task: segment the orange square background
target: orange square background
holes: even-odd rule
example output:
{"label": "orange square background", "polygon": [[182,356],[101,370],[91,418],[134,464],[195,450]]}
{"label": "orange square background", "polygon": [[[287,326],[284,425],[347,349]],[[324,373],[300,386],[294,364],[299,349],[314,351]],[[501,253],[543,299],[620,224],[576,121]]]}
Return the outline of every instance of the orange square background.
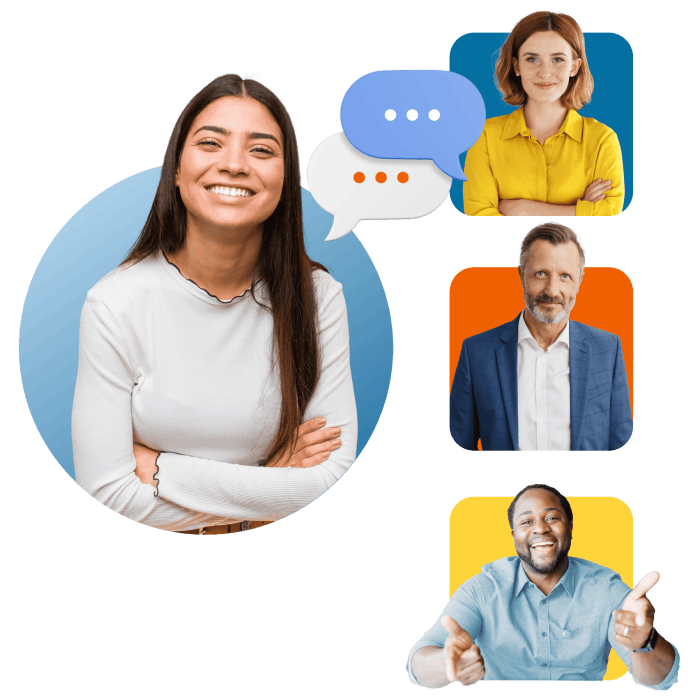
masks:
{"label": "orange square background", "polygon": [[[454,508],[450,517],[450,597],[463,582],[480,573],[482,565],[500,558],[516,555],[515,549],[507,518],[507,509],[513,497],[470,497],[459,502]],[[628,586],[633,587],[633,518],[629,507],[619,499],[607,497],[570,497],[569,501],[574,515],[574,526],[570,555],[589,560],[616,571]],[[603,680],[611,680],[621,677],[628,668],[613,649],[610,654],[607,671]],[[614,532],[616,537],[610,538],[610,532]]]}
{"label": "orange square background", "polygon": [[[513,320],[524,308],[523,293],[517,267],[502,268],[468,268],[457,274],[453,279],[450,290],[450,388],[454,377],[463,341],[467,338],[486,331]],[[631,400],[633,389],[633,290],[631,280],[617,268],[591,267],[586,268],[571,315],[573,320],[610,332],[620,337],[625,361]]]}

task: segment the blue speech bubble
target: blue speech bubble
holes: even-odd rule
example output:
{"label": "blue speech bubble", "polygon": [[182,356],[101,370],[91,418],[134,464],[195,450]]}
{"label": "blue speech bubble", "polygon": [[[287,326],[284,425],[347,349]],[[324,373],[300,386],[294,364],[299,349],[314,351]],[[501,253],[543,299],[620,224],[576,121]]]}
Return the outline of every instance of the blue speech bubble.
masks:
{"label": "blue speech bubble", "polygon": [[346,137],[355,148],[366,155],[377,158],[432,160],[446,174],[456,179],[465,180],[458,157],[475,143],[481,134],[485,124],[485,107],[483,99],[477,88],[464,76],[447,71],[423,70],[419,71],[381,71],[368,74],[356,81],[345,94],[341,108],[341,121]]}

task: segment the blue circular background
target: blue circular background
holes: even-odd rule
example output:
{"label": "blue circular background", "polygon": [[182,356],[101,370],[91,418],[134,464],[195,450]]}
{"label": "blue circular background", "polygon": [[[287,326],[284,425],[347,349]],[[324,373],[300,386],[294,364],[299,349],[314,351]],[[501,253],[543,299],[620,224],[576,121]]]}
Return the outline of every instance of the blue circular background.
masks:
{"label": "blue circular background", "polygon": [[[41,435],[52,453],[68,474],[74,478],[71,432],[71,413],[77,373],[80,315],[88,290],[122,261],[143,227],[155,195],[161,168],[157,167],[130,177],[104,191],[81,209],[59,232],[40,261],[27,293],[20,327],[20,365],[23,384],[30,411]],[[392,368],[393,346],[390,315],[386,296],[374,265],[358,239],[352,234],[328,243],[323,242],[331,228],[333,216],[321,208],[307,190],[303,190],[303,214],[306,243],[309,256],[326,266],[334,278],[342,283],[347,306],[350,335],[351,368],[357,406],[359,427],[357,455],[361,453],[377,423],[387,395]]]}

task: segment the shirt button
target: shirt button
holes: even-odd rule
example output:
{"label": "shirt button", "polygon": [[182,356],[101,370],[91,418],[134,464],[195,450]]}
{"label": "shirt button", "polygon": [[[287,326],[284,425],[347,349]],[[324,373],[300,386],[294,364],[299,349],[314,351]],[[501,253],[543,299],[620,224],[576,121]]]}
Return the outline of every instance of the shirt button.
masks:
{"label": "shirt button", "polygon": [[542,662],[542,667],[546,667],[547,665],[547,663],[546,662]]}
{"label": "shirt button", "polygon": [[542,637],[546,637],[547,636],[547,632],[542,632]]}

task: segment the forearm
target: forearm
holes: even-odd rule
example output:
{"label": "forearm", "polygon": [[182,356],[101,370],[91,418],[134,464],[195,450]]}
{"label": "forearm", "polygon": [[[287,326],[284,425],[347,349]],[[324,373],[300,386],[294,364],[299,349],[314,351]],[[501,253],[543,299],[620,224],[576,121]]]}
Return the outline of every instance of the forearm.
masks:
{"label": "forearm", "polygon": [[421,686],[431,688],[439,688],[448,685],[450,682],[447,677],[444,648],[435,646],[426,646],[415,652],[412,658],[412,670],[416,679]]}
{"label": "forearm", "polygon": [[550,216],[576,216],[576,205],[560,205],[547,203],[536,201],[529,201],[528,207],[529,211],[529,215]]}
{"label": "forearm", "polygon": [[637,681],[644,685],[651,686],[660,684],[669,674],[674,664],[675,656],[674,647],[659,634],[654,650],[651,652],[640,653],[630,652],[631,666],[631,671]]}
{"label": "forearm", "polygon": [[341,445],[330,452],[330,457],[316,466],[305,467],[291,466],[257,466],[226,462],[162,450],[156,458],[158,490],[159,496],[167,501],[191,510],[208,513],[230,520],[279,520],[307,505],[323,493],[339,479],[356,458],[357,425],[354,410],[343,420],[332,407],[326,406],[333,422],[341,431]]}

